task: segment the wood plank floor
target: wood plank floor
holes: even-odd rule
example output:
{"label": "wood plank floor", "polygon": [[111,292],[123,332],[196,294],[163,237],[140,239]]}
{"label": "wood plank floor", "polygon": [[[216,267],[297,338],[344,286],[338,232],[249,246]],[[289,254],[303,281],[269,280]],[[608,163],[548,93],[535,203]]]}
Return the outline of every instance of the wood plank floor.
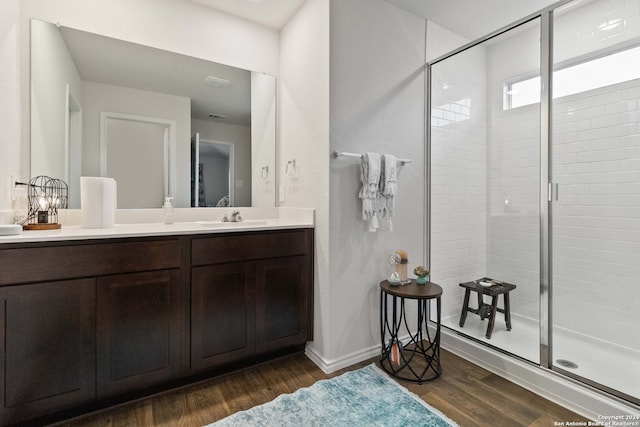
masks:
{"label": "wood plank floor", "polygon": [[[115,426],[204,426],[231,414],[269,401],[283,393],[290,393],[300,388],[309,386],[318,380],[333,377],[346,371],[356,369],[376,361],[374,358],[329,375],[324,374],[316,365],[301,353],[292,356],[182,389],[169,392],[140,401],[92,414],[61,424],[69,427],[92,426],[108,427]],[[583,418],[449,352],[442,350],[441,357],[443,373],[439,379],[422,385],[399,381],[403,385],[455,421],[462,427],[485,426],[553,426],[555,421],[588,421]]]}

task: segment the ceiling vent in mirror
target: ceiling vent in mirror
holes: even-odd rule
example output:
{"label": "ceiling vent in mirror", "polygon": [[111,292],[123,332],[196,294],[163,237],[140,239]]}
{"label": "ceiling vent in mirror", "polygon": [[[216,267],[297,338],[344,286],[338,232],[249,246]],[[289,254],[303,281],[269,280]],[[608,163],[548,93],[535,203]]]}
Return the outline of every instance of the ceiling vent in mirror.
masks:
{"label": "ceiling vent in mirror", "polygon": [[204,84],[212,87],[221,88],[225,88],[230,86],[232,82],[229,80],[218,77],[212,76],[207,76],[204,80]]}
{"label": "ceiling vent in mirror", "polygon": [[227,117],[226,115],[214,113],[209,113],[208,116],[209,118],[214,119],[226,119]]}

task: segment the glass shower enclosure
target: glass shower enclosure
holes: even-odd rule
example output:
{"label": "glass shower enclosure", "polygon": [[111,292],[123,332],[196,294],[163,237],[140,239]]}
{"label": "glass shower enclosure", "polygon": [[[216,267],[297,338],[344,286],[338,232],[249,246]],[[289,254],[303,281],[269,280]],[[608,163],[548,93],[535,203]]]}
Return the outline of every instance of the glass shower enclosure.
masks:
{"label": "glass shower enclosure", "polygon": [[[563,2],[429,63],[428,103],[430,108],[428,150],[429,226],[428,249],[432,280],[443,286],[442,325],[493,348],[596,387],[636,404],[640,403],[640,382],[630,372],[640,373],[640,155],[640,0],[576,0]],[[488,338],[491,298],[474,291],[469,303],[472,309],[460,327],[465,288],[460,284],[487,278],[516,285],[509,293],[511,328],[507,327],[506,313],[495,312],[493,331]],[[498,296],[498,308],[504,307],[504,296]]]}

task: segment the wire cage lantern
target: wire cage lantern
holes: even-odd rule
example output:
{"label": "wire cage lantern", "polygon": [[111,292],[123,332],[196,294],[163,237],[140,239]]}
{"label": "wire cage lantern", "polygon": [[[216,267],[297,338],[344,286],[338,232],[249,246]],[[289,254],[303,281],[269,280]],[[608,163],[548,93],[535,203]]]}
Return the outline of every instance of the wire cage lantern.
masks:
{"label": "wire cage lantern", "polygon": [[29,211],[26,223],[24,229],[38,230],[57,229],[61,228],[61,224],[58,223],[58,210],[68,208],[68,186],[65,181],[45,176],[37,176],[30,180],[28,186],[28,195]]}

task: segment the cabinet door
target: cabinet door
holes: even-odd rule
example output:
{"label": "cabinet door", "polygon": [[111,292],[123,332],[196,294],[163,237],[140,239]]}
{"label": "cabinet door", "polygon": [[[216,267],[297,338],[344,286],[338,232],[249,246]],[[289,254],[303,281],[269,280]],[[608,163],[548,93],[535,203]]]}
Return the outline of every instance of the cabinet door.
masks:
{"label": "cabinet door", "polygon": [[97,296],[97,373],[98,397],[128,390],[138,389],[180,375],[181,327],[181,315],[183,299],[179,270],[160,270],[162,271],[115,275],[98,279]]}
{"label": "cabinet door", "polygon": [[2,321],[0,332],[0,401],[2,405],[0,412],[0,425],[43,414],[54,409],[95,398],[95,279],[86,279],[4,287],[0,289],[0,317]]}
{"label": "cabinet door", "polygon": [[302,344],[309,340],[310,275],[309,256],[295,256],[263,261],[258,276],[256,296],[257,335],[256,340],[257,353],[261,353]]}
{"label": "cabinet door", "polygon": [[238,360],[255,355],[255,296],[256,262],[241,262],[193,268],[191,282],[191,369],[197,371]]}

